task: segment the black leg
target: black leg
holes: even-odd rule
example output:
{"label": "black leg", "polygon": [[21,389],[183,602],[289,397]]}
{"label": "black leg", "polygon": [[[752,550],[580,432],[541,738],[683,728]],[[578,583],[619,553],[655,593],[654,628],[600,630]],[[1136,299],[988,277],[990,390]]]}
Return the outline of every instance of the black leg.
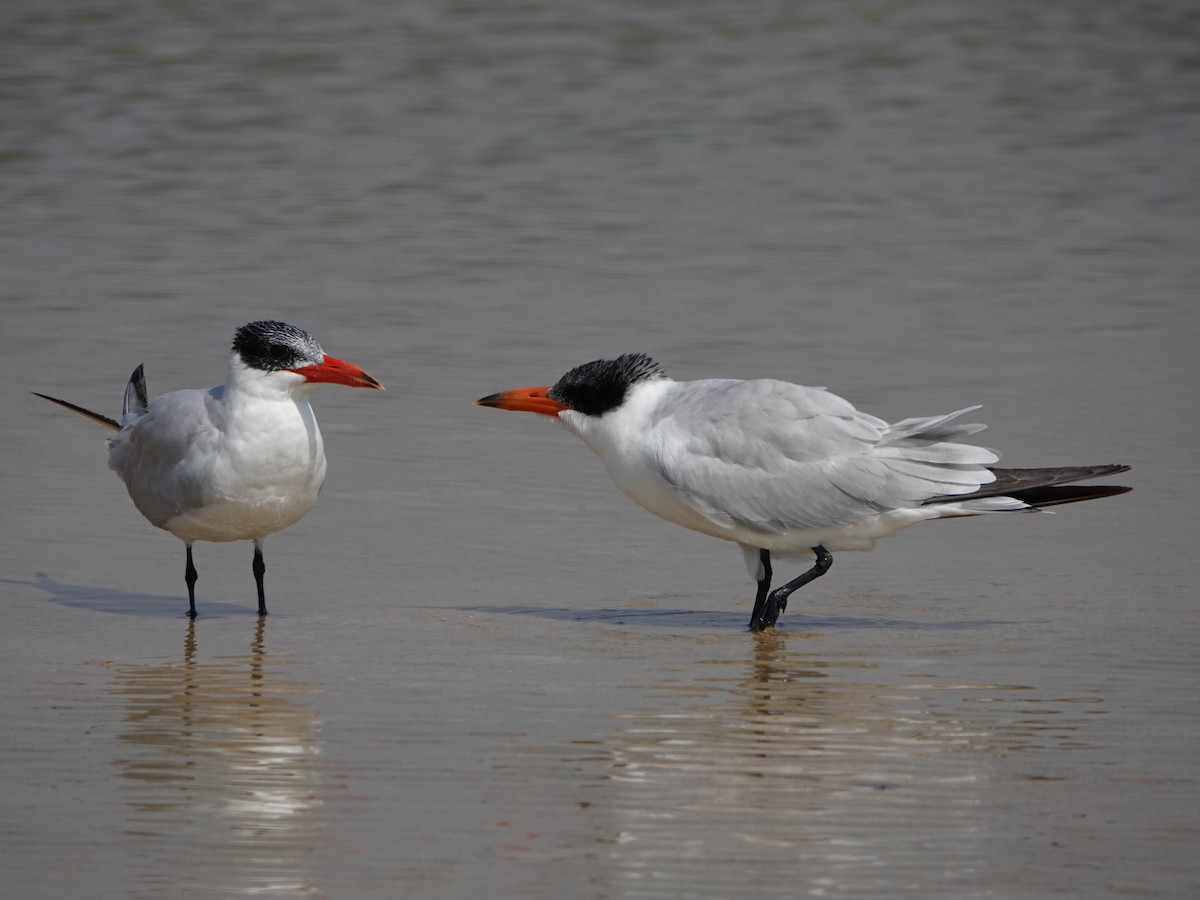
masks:
{"label": "black leg", "polygon": [[195,618],[197,614],[195,606],[195,585],[198,579],[198,574],[194,566],[192,551],[192,546],[190,543],[186,545],[186,557],[185,580],[187,585],[189,598],[189,610],[187,614],[190,618]]}
{"label": "black leg", "polygon": [[761,630],[774,625],[780,613],[786,609],[788,598],[795,591],[826,573],[832,565],[832,555],[821,544],[812,548],[816,556],[815,564],[811,569],[772,592],[766,597],[761,619],[751,622],[751,630]]}
{"label": "black leg", "polygon": [[257,540],[255,544],[254,557],[252,566],[256,581],[258,604],[258,612],[259,616],[264,616],[268,615],[265,603],[265,594],[264,583],[265,565],[260,544]]}
{"label": "black leg", "polygon": [[761,630],[765,626],[760,623],[772,579],[772,570],[769,551],[765,549],[760,549],[760,561],[763,571],[763,577],[757,582],[757,593],[751,620],[748,627],[753,631]]}

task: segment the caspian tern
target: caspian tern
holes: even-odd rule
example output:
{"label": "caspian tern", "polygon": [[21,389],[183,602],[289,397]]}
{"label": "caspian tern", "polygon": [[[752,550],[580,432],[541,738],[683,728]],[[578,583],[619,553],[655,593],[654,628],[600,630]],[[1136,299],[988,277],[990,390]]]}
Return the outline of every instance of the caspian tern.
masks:
{"label": "caspian tern", "polygon": [[266,615],[262,545],[264,538],[300,520],[314,505],[326,473],[323,440],[307,395],[322,382],[382,390],[382,385],[360,367],[325,354],[314,337],[296,326],[269,320],[248,323],[235,331],[226,384],[206,390],[192,389],[166,393],[148,404],[142,365],[134,371],[125,390],[121,422],[42,393],[35,394],[118,431],[108,442],[108,466],[122,478],[137,509],[153,524],[185,542],[189,616],[196,617],[193,542],[254,541],[253,571],[256,579],[259,616]]}
{"label": "caspian tern", "polygon": [[[921,520],[1031,510],[1047,506],[1110,496],[1131,490],[1120,486],[1062,486],[1070,482],[1129,470],[1123,465],[1025,469],[990,468],[999,456],[991,450],[957,441],[986,427],[954,421],[978,406],[943,415],[889,423],[855,409],[849,402],[821,388],[807,387],[776,380],[672,380],[658,363],[643,354],[627,354],[611,360],[596,360],[570,370],[552,386],[520,388],[482,398],[479,405],[553,416],[599,455],[616,485],[635,502],[660,517],[693,530],[737,543],[758,589],[749,628],[755,632],[773,626],[792,592],[824,574],[832,566],[832,551],[870,549],[877,541]],[[796,578],[771,591],[771,555],[815,555],[815,565]]]}

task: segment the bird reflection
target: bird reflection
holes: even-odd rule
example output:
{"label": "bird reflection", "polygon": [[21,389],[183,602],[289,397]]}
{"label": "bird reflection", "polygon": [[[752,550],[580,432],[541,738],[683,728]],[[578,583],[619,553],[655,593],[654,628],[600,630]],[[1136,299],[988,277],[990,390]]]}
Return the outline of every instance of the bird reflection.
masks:
{"label": "bird reflection", "polygon": [[[661,687],[665,702],[624,716],[626,725],[605,741],[609,786],[600,805],[611,813],[615,834],[607,851],[610,875],[647,897],[684,895],[692,889],[733,896],[752,887],[756,896],[794,896],[813,893],[889,896],[905,878],[927,885],[931,896],[951,896],[988,863],[989,832],[997,826],[986,810],[1004,789],[994,771],[994,758],[1038,742],[1072,750],[1085,727],[1071,699],[1041,700],[1028,685],[941,684],[922,674],[909,683],[882,683],[873,660],[851,654],[821,653],[820,640],[777,631],[755,634],[750,655],[707,661],[715,676],[698,679],[694,671]],[[943,893],[921,873],[930,865],[930,847],[935,847]],[[699,685],[708,695],[696,703]]]}
{"label": "bird reflection", "polygon": [[116,761],[127,786],[128,836],[136,839],[144,866],[131,890],[135,896],[162,896],[177,891],[201,890],[223,895],[312,892],[318,888],[306,865],[319,845],[314,811],[320,805],[315,760],[320,751],[316,713],[292,699],[313,692],[307,685],[282,674],[288,661],[268,658],[265,647],[265,619],[258,619],[249,653],[200,663],[194,620],[188,621],[182,663],[120,666],[111,690],[125,703],[124,756]]}

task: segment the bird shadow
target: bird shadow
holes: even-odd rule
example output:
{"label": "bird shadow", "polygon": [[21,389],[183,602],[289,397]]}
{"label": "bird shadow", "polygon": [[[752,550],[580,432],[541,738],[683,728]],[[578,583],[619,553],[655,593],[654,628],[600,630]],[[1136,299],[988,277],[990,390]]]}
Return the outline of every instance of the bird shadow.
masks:
{"label": "bird shadow", "polygon": [[[627,626],[693,628],[698,629],[733,629],[746,627],[747,618],[745,614],[722,611],[690,610],[619,609],[609,608],[573,609],[558,607],[514,606],[472,606],[458,608],[464,611],[535,617],[561,621],[598,622]],[[791,614],[774,627],[779,631],[789,631],[823,629],[886,629],[922,631],[956,631],[1016,624],[1010,621],[990,619],[975,620],[921,621],[871,617],[819,616]]]}
{"label": "bird shadow", "polygon": [[[32,582],[9,579],[2,579],[3,583],[33,586],[47,592],[49,601],[65,607],[83,609],[110,614],[132,616],[186,618],[187,599],[178,596],[136,593],[87,585],[74,585],[58,582],[45,573],[39,571]],[[257,615],[257,608],[218,600],[207,600],[196,604],[201,618],[213,618],[233,616]]]}

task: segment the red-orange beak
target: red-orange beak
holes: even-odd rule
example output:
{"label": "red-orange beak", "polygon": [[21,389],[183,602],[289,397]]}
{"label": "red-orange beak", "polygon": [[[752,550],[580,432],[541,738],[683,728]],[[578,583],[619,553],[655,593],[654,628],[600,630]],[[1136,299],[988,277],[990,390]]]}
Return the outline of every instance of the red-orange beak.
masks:
{"label": "red-orange beak", "polygon": [[477,401],[477,405],[515,411],[527,411],[555,417],[562,411],[571,408],[548,397],[549,386],[519,388],[487,396]]}
{"label": "red-orange beak", "polygon": [[322,363],[288,370],[303,375],[308,382],[341,384],[353,387],[383,389],[383,385],[361,368],[351,363],[326,355]]}

